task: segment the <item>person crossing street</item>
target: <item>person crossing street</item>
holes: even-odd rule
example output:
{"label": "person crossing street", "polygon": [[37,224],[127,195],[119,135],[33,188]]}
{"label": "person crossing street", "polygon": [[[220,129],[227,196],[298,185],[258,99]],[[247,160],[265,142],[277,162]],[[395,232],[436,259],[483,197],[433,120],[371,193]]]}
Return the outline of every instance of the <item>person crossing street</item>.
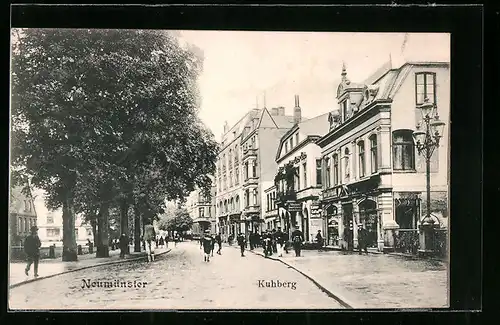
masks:
{"label": "person crossing street", "polygon": [[304,241],[304,237],[302,231],[298,228],[297,224],[294,228],[296,229],[292,232],[291,238],[292,236],[292,244],[295,251],[296,257],[300,257],[301,252],[302,244]]}
{"label": "person crossing street", "polygon": [[41,246],[41,242],[39,238],[37,233],[38,229],[36,225],[30,228],[30,235],[27,236],[24,243],[24,250],[27,256],[27,264],[25,269],[25,273],[28,277],[31,265],[34,264],[34,277],[38,277],[38,269],[40,254],[39,250]]}
{"label": "person crossing street", "polygon": [[145,225],[144,230],[144,241],[145,243],[148,260],[148,262],[153,262],[155,259],[155,252],[154,254],[155,245],[156,233],[153,225],[149,222]]}
{"label": "person crossing street", "polygon": [[205,232],[204,236],[202,238],[202,242],[204,253],[204,260],[205,262],[209,262],[210,260],[210,254],[212,250],[213,245],[212,247],[213,240],[212,236],[210,234],[210,230],[206,229]]}
{"label": "person crossing street", "polygon": [[277,253],[279,257],[282,257],[283,252],[284,240],[284,235],[281,229],[281,227],[278,227],[278,229],[274,234],[274,240],[276,244],[277,249]]}
{"label": "person crossing street", "polygon": [[215,236],[215,239],[218,246],[217,254],[221,255],[222,243],[222,239],[220,233]]}
{"label": "person crossing street", "polygon": [[241,254],[241,258],[242,257],[246,256],[244,254],[246,243],[246,239],[244,235],[240,232],[237,237],[237,242],[240,247]]}

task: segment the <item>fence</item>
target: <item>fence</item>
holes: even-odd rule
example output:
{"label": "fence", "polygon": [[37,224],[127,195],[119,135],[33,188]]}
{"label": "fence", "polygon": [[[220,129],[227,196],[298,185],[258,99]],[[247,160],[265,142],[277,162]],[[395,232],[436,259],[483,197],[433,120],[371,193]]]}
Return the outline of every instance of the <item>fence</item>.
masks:
{"label": "fence", "polygon": [[417,254],[419,247],[419,234],[417,229],[400,229],[396,231],[395,236],[395,251],[402,253]]}
{"label": "fence", "polygon": [[[60,247],[54,247],[54,257],[51,257],[50,254],[51,247],[40,247],[40,259],[56,258],[60,258],[62,255],[63,247],[59,246]],[[10,257],[12,261],[16,261],[25,260],[26,256],[24,252],[24,246],[11,246],[11,255]],[[89,247],[87,246],[77,245],[81,247],[81,254],[80,255],[89,254]]]}

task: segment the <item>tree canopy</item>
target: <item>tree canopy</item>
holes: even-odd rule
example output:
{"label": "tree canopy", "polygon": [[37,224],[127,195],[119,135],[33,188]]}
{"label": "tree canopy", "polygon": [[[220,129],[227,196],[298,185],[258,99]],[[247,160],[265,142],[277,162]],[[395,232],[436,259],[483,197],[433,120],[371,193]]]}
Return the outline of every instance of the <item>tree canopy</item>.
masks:
{"label": "tree canopy", "polygon": [[51,29],[16,30],[16,41],[13,48],[12,71],[12,155],[13,179],[24,182],[28,178],[34,186],[44,189],[48,195],[47,203],[50,208],[68,207],[68,213],[83,213],[94,218],[121,200],[137,205],[147,219],[157,214],[164,208],[165,197],[170,200],[183,198],[197,186],[208,192],[211,184],[208,174],[213,174],[218,147],[212,134],[198,118],[199,94],[196,83],[203,66],[203,58],[191,47],[182,47],[176,38],[166,31],[139,30]]}

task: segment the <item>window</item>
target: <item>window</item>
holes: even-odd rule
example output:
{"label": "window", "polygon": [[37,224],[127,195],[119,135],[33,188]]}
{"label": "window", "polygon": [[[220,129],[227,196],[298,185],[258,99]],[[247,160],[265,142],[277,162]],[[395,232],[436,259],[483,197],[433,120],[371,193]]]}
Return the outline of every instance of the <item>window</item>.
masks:
{"label": "window", "polygon": [[239,183],[239,169],[237,166],[235,169],[235,185],[238,185]]}
{"label": "window", "polygon": [[257,169],[257,162],[255,161],[253,161],[252,168],[252,177],[257,177],[257,172],[256,167]]}
{"label": "window", "polygon": [[290,148],[291,150],[294,146],[293,141],[293,137],[291,137],[289,141],[290,141]]}
{"label": "window", "polygon": [[255,189],[253,189],[253,202],[252,202],[254,206],[257,205],[257,190]]}
{"label": "window", "polygon": [[303,164],[303,175],[304,185],[303,183],[304,188],[307,188],[307,164],[305,161]]}
{"label": "window", "polygon": [[238,146],[235,146],[234,153],[234,161],[235,165],[238,163],[239,159],[239,151]]}
{"label": "window", "polygon": [[29,200],[24,200],[25,209],[24,207],[25,212],[28,212],[30,208]]}
{"label": "window", "polygon": [[249,200],[250,202],[250,194],[248,188],[245,192],[245,207],[248,207],[250,203]]}
{"label": "window", "polygon": [[316,162],[316,185],[322,185],[322,172],[321,159],[317,159]]}
{"label": "window", "polygon": [[428,98],[430,103],[436,103],[436,96],[435,92],[436,82],[436,73],[428,72],[415,73],[415,79],[416,83],[415,84],[416,104],[422,104],[425,98]]}
{"label": "window", "polygon": [[205,216],[204,214],[205,210],[204,212],[204,207],[200,207],[199,210],[199,216],[200,218],[204,218]]}
{"label": "window", "polygon": [[257,148],[256,147],[256,138],[257,137],[253,136],[251,142],[252,140],[251,147],[253,149]]}
{"label": "window", "polygon": [[228,159],[229,161],[228,163],[229,165],[230,170],[232,167],[232,149],[229,149]]}
{"label": "window", "polygon": [[245,172],[244,177],[245,175],[245,180],[248,180],[249,176],[249,172],[248,167],[249,169],[248,162],[245,162]]}
{"label": "window", "polygon": [[29,232],[30,231],[28,219],[26,217],[24,220],[24,227],[26,232]]}
{"label": "window", "polygon": [[47,238],[48,237],[59,237],[60,235],[60,229],[58,228],[50,228],[46,229]]}
{"label": "window", "polygon": [[300,190],[301,186],[300,181],[300,168],[298,165],[296,168],[296,190]]}
{"label": "window", "polygon": [[330,164],[330,158],[326,158],[325,161],[326,170],[325,175],[325,182],[326,188],[329,188],[331,185],[331,181]]}
{"label": "window", "polygon": [[344,100],[341,104],[341,106],[342,118],[344,122],[348,117],[348,109],[347,100]]}
{"label": "window", "polygon": [[208,207],[208,215],[210,218],[211,214],[211,207]]}
{"label": "window", "polygon": [[296,133],[295,136],[295,142],[297,146],[299,142],[299,133]]}
{"label": "window", "polygon": [[285,153],[289,152],[288,151],[288,142],[285,142]]}
{"label": "window", "polygon": [[359,143],[358,141],[358,159],[359,169],[358,167],[359,173],[359,177],[364,177],[365,175],[365,152],[364,141],[360,141]]}
{"label": "window", "polygon": [[338,185],[339,183],[339,161],[338,156],[336,153],[333,157],[333,183],[334,185]]}
{"label": "window", "polygon": [[348,182],[350,178],[350,152],[348,148],[346,148],[344,152],[344,171],[345,181]]}
{"label": "window", "polygon": [[393,132],[393,166],[394,170],[415,170],[415,151],[413,139],[411,130],[402,130]]}
{"label": "window", "polygon": [[377,137],[375,134],[370,137],[370,152],[371,162],[370,160],[371,168],[371,172],[373,173],[377,172],[378,168],[378,164],[377,141]]}
{"label": "window", "polygon": [[47,217],[47,221],[46,219],[47,224],[52,224],[54,223],[54,219],[53,215],[48,215]]}
{"label": "window", "polygon": [[233,175],[232,170],[229,174],[229,187],[231,188],[233,185]]}

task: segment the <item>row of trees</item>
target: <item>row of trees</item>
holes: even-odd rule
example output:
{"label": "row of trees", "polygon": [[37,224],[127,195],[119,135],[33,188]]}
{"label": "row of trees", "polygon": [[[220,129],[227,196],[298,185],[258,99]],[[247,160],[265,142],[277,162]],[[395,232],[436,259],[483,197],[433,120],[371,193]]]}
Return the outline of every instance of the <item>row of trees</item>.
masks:
{"label": "row of trees", "polygon": [[46,203],[51,209],[63,208],[63,261],[77,260],[76,240],[74,234],[75,214],[83,214],[93,227],[98,258],[109,256],[108,240],[110,210],[120,215],[120,229],[128,235],[130,211],[132,212],[135,243],[134,250],[140,251],[141,220],[146,224],[165,211],[165,200],[181,200],[197,186],[208,194],[212,180],[206,175],[213,174],[218,147],[213,135],[198,118],[199,95],[196,83],[203,66],[202,52],[191,46],[181,46],[176,36],[165,31],[136,30],[44,29],[14,30],[12,37],[11,178],[12,184],[29,184],[47,191]]}

